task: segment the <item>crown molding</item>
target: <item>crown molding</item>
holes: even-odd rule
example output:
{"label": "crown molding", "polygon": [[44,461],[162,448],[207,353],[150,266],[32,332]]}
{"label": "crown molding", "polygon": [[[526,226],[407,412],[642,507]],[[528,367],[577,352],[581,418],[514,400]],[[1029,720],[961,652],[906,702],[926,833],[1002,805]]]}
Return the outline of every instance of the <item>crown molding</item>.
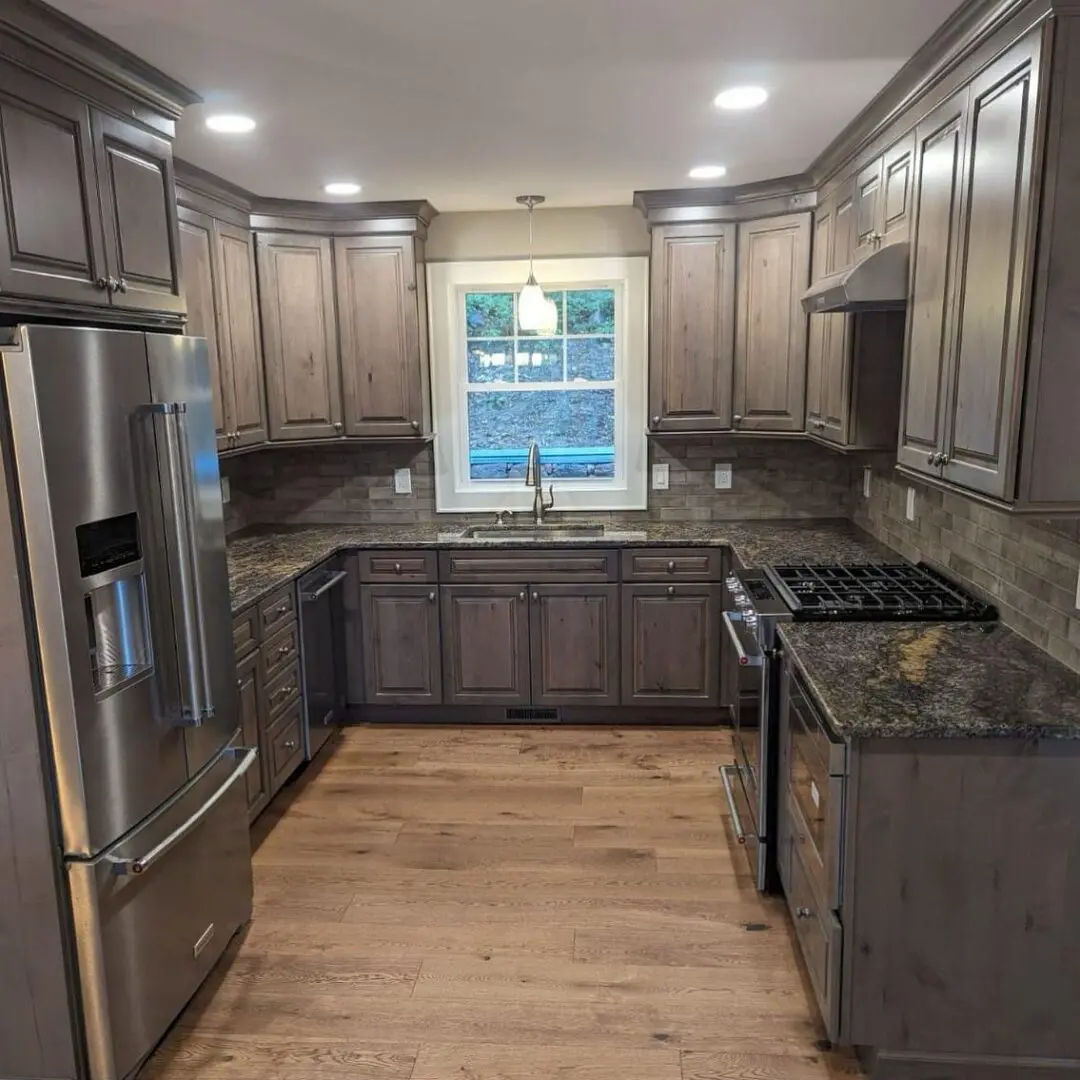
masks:
{"label": "crown molding", "polygon": [[635,192],[634,205],[643,213],[649,225],[693,224],[712,222],[734,222],[814,209],[817,201],[815,185],[809,175],[801,174],[741,185],[711,188],[673,189]]}

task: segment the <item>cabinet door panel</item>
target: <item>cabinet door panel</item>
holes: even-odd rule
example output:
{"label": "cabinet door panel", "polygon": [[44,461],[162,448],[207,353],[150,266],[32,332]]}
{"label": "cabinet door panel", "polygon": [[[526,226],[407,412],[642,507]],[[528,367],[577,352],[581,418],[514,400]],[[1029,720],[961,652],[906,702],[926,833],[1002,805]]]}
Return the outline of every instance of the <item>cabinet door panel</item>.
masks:
{"label": "cabinet door panel", "polygon": [[860,172],[856,180],[854,216],[856,235],[856,260],[863,258],[877,247],[882,236],[880,227],[883,178],[883,161],[879,158]]}
{"label": "cabinet door panel", "polygon": [[271,234],[262,234],[256,239],[265,358],[270,440],[333,438],[342,434],[340,368],[334,309],[331,242],[329,238]]}
{"label": "cabinet door panel", "polygon": [[433,705],[442,703],[442,691],[438,592],[433,586],[361,586],[362,629],[366,703],[375,705],[392,704]]}
{"label": "cabinet door panel", "polygon": [[105,306],[109,304],[100,206],[97,199],[90,112],[80,99],[7,63],[0,62],[0,145],[5,227],[0,233],[0,290],[6,293]]}
{"label": "cabinet door panel", "polygon": [[909,240],[913,187],[914,132],[890,148],[884,156],[880,218],[884,245]]}
{"label": "cabinet door panel", "polygon": [[341,339],[343,400],[346,434],[396,436],[421,433],[424,416],[415,256],[412,237],[340,238],[334,241],[338,310]]}
{"label": "cabinet door panel", "polygon": [[654,234],[652,268],[652,324],[650,348],[650,411],[653,431],[721,430],[731,428],[735,298],[735,226],[659,228]]}
{"label": "cabinet door panel", "polygon": [[238,447],[265,442],[267,437],[265,394],[265,373],[257,314],[257,297],[253,240],[249,231],[221,222],[215,222],[215,234],[220,266],[219,285],[221,320],[227,335],[232,402],[232,429]]}
{"label": "cabinet door panel", "polygon": [[532,702],[540,706],[582,705],[610,706],[619,704],[619,654],[618,585],[535,586],[531,593],[531,618]]}
{"label": "cabinet door panel", "polygon": [[[822,419],[825,359],[828,351],[828,339],[831,316],[823,314],[809,315],[806,399],[807,430],[818,431]],[[831,255],[833,220],[832,206],[826,205],[818,208],[814,221],[812,265],[811,281],[816,282],[829,274]]]}
{"label": "cabinet door panel", "polygon": [[449,704],[495,705],[516,706],[528,704],[530,699],[529,670],[529,624],[528,595],[525,586],[506,585],[445,586],[441,590],[443,660],[444,664],[444,700]]}
{"label": "cabinet door panel", "polygon": [[834,219],[832,262],[832,272],[840,272],[851,266],[855,260],[855,256],[857,229],[854,179],[843,186],[835,196],[837,201]]}
{"label": "cabinet door panel", "polygon": [[831,313],[823,316],[828,321],[827,346],[823,366],[822,412],[820,434],[824,437],[840,444],[846,443],[849,436],[852,367],[851,348],[851,336],[853,332],[854,316],[844,313]]}
{"label": "cabinet door panel", "polygon": [[215,429],[219,451],[229,448],[233,413],[233,390],[231,374],[228,370],[228,339],[220,324],[218,304],[220,269],[214,242],[214,221],[207,216],[183,207],[179,210],[179,229],[183,286],[187,312],[186,332],[190,335],[204,337],[208,344]]}
{"label": "cabinet door panel", "polygon": [[953,352],[955,283],[961,203],[966,91],[945,102],[926,119],[916,132],[916,186],[913,229],[911,286],[908,310],[907,343],[898,461],[903,465],[938,476],[940,469],[932,460],[940,450],[944,436],[947,373]]}
{"label": "cabinet door panel", "polygon": [[800,300],[808,285],[810,270],[811,215],[800,214],[741,224],[739,228],[739,289],[734,377],[734,425],[737,430],[782,431],[803,431],[805,424],[805,398],[808,321]]}
{"label": "cabinet door panel", "polygon": [[180,270],[177,212],[171,144],[165,139],[116,118],[92,110],[92,119],[107,256],[112,275],[120,281],[120,288],[112,294],[115,306],[170,312],[184,310]]}
{"label": "cabinet door panel", "polygon": [[258,747],[259,759],[245,774],[249,821],[253,821],[268,802],[267,764],[268,758],[267,742],[260,719],[260,696],[256,674],[259,666],[260,658],[256,651],[237,666],[237,684],[239,699],[239,716],[242,733],[242,744],[246,747]]}
{"label": "cabinet door panel", "polygon": [[719,631],[721,585],[677,586],[621,586],[623,705],[668,704],[678,706],[716,706],[719,701],[720,638]]}
{"label": "cabinet door panel", "polygon": [[964,255],[957,281],[960,295],[955,368],[950,384],[949,429],[945,444],[947,459],[943,475],[948,480],[995,497],[1006,497],[1014,485],[1023,357],[1026,348],[1025,289],[1032,237],[1031,192],[1036,126],[1034,122],[1037,46],[1026,42],[985,73],[972,85],[964,222]]}

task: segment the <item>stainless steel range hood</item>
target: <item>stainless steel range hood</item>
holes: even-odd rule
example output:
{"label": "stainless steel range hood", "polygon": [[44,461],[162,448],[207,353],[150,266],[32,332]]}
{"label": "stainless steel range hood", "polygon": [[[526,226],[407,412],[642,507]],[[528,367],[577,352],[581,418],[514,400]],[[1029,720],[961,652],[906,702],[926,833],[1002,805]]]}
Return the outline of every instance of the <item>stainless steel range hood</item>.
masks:
{"label": "stainless steel range hood", "polygon": [[803,295],[802,304],[807,313],[830,312],[848,312],[903,309],[906,305],[908,297],[909,243],[896,243],[875,251],[854,266],[842,272],[823,278]]}

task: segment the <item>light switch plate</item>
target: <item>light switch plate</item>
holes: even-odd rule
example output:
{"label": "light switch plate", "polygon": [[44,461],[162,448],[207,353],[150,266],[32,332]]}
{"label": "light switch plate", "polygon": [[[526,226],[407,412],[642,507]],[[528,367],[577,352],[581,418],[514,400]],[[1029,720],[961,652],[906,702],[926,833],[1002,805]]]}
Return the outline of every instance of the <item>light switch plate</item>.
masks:
{"label": "light switch plate", "polygon": [[228,504],[231,500],[231,489],[228,477],[222,476],[220,480],[221,488],[221,496],[223,504]]}
{"label": "light switch plate", "polygon": [[717,463],[715,466],[715,474],[714,479],[716,490],[728,490],[732,489],[733,475],[732,465]]}
{"label": "light switch plate", "polygon": [[652,486],[653,490],[669,490],[669,464],[664,463],[662,464],[654,464],[652,468]]}
{"label": "light switch plate", "polygon": [[863,472],[863,494],[864,498],[870,498],[871,494],[871,488],[873,472],[871,466],[865,466]]}
{"label": "light switch plate", "polygon": [[403,495],[412,493],[411,472],[410,468],[403,468],[394,470],[394,488],[396,494]]}
{"label": "light switch plate", "polygon": [[916,517],[916,493],[913,487],[907,487],[906,514],[907,521],[914,521]]}

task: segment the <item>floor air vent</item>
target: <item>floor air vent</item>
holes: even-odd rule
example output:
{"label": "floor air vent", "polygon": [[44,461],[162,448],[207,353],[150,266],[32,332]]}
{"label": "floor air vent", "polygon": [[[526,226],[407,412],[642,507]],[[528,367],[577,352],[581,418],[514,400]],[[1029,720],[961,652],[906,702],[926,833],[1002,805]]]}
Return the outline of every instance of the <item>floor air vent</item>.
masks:
{"label": "floor air vent", "polygon": [[505,713],[506,722],[559,722],[559,710],[555,708],[527,707],[519,707],[515,708],[506,708]]}

